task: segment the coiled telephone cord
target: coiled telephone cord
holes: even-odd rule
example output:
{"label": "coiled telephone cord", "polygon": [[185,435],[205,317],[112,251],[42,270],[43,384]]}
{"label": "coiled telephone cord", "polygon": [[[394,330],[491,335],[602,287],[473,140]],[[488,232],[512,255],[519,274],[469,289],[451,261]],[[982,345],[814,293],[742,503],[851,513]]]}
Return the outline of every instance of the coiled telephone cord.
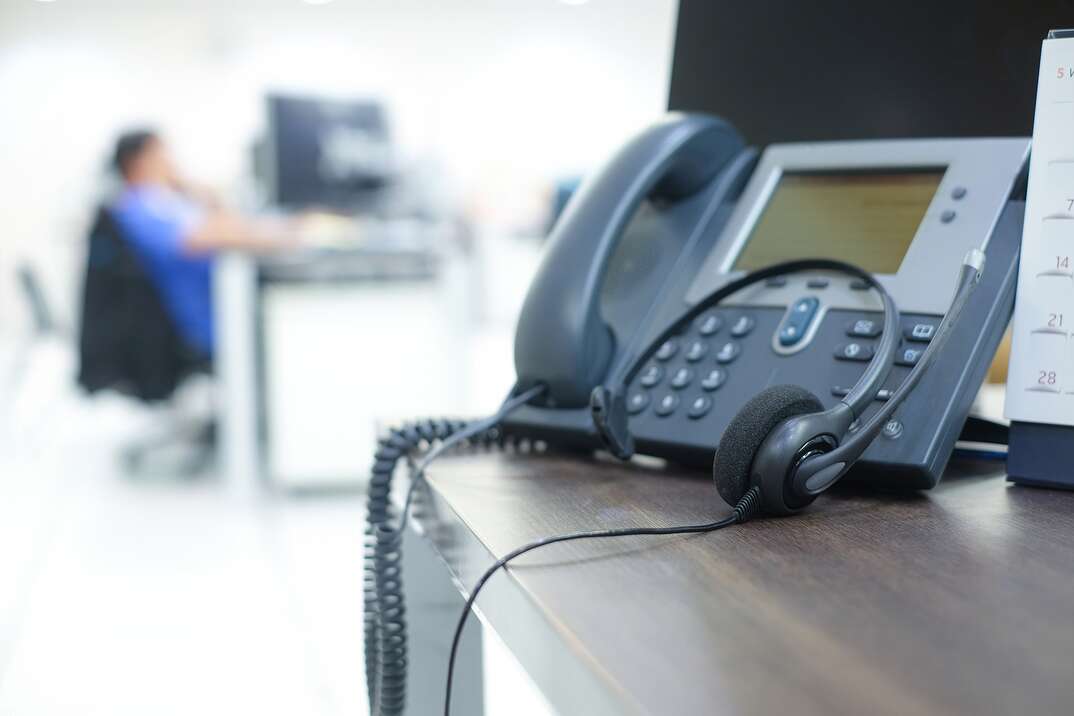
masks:
{"label": "coiled telephone cord", "polygon": [[[543,388],[538,387],[509,398],[495,415],[483,420],[470,422],[452,419],[432,419],[419,421],[392,428],[378,443],[368,489],[366,536],[364,559],[364,606],[365,666],[370,713],[376,716],[401,716],[405,710],[408,666],[406,613],[402,574],[402,537],[416,488],[421,482],[425,467],[446,450],[463,445],[474,447],[505,447],[509,440],[498,427],[506,415],[541,393]],[[411,465],[411,480],[404,505],[398,514],[391,500],[394,473],[401,459],[411,460],[418,451],[425,451],[421,463]]]}

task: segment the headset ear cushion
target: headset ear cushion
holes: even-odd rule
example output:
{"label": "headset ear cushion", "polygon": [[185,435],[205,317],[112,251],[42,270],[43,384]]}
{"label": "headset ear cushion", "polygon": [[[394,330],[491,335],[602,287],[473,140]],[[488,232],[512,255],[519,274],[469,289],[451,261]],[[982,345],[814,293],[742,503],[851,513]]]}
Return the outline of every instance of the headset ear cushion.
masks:
{"label": "headset ear cushion", "polygon": [[729,505],[734,506],[746,492],[750,483],[750,470],[757,451],[773,429],[783,421],[798,415],[820,412],[824,409],[820,401],[815,395],[801,387],[792,385],[779,385],[767,388],[748,401],[739,411],[726,428],[716,450],[713,463],[713,477],[719,494]]}

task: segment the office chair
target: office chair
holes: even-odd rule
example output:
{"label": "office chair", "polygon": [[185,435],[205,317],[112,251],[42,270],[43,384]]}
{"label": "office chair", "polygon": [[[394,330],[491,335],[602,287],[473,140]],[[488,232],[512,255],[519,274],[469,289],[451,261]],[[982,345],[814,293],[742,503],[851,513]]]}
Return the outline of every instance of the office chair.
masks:
{"label": "office chair", "polygon": [[16,269],[18,284],[28,304],[33,322],[32,328],[34,337],[43,337],[56,334],[61,332],[61,328],[52,311],[46,299],[44,290],[35,270],[29,264],[21,263]]}
{"label": "office chair", "polygon": [[16,268],[16,282],[19,290],[26,302],[32,321],[29,335],[17,342],[6,378],[4,395],[8,401],[13,400],[27,372],[30,354],[39,342],[62,332],[49,306],[39,279],[35,271],[29,264],[19,263]]}
{"label": "office chair", "polygon": [[[191,377],[211,372],[211,362],[193,350],[182,338],[163,304],[156,286],[129,245],[107,207],[100,207],[97,212],[89,234],[79,336],[79,361],[78,384],[89,394],[111,389],[147,405],[156,406],[172,401],[178,388]],[[123,452],[124,463],[133,472],[141,472],[153,455],[183,441],[193,448],[193,455],[177,467],[177,472],[186,475],[200,472],[212,459],[215,449],[215,428],[212,419],[188,421],[177,420],[175,428],[164,435],[128,446]]]}
{"label": "office chair", "polygon": [[29,331],[20,333],[16,338],[10,361],[4,368],[5,375],[0,390],[4,403],[0,410],[5,420],[11,418],[19,400],[21,391],[28,378],[33,355],[45,342],[55,338],[64,338],[66,333],[49,306],[39,276],[28,263],[20,262],[15,266],[15,282],[19,293],[25,300],[31,321]]}

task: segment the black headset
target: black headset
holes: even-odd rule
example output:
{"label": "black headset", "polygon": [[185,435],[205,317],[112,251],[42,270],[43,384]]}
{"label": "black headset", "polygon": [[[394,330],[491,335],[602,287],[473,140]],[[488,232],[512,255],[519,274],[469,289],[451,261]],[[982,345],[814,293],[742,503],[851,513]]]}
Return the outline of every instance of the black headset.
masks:
{"label": "black headset", "polygon": [[873,274],[846,262],[823,259],[790,261],[766,267],[728,283],[690,309],[644,351],[621,378],[594,390],[590,405],[594,426],[611,453],[625,460],[634,454],[634,443],[628,427],[625,403],[626,385],[667,339],[673,336],[697,316],[738,291],[769,278],[802,271],[835,271],[865,282],[882,299],[885,327],[872,361],[852,389],[834,407],[825,410],[817,396],[797,385],[771,385],[745,403],[721,435],[713,460],[713,477],[721,498],[734,507],[752,490],[758,495],[760,509],[770,515],[790,515],[802,510],[845,475],[880,433],[897,408],[913,390],[946,341],[980,279],[986,256],[976,248],[965,256],[951,305],[927,350],[901,385],[869,420],[861,424],[860,419],[891,370],[899,339],[899,312],[891,296]]}

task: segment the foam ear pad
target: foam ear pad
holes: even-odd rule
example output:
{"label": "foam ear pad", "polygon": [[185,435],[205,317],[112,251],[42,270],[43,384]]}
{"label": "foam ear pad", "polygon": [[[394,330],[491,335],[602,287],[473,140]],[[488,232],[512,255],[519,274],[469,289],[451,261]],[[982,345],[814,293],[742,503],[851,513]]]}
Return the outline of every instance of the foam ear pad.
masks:
{"label": "foam ear pad", "polygon": [[792,385],[780,385],[767,388],[748,401],[734,417],[724,432],[715,453],[713,465],[713,476],[719,494],[729,505],[734,506],[746,492],[750,483],[750,471],[756,453],[773,428],[785,420],[794,416],[823,411],[823,406],[815,395],[801,387]]}

